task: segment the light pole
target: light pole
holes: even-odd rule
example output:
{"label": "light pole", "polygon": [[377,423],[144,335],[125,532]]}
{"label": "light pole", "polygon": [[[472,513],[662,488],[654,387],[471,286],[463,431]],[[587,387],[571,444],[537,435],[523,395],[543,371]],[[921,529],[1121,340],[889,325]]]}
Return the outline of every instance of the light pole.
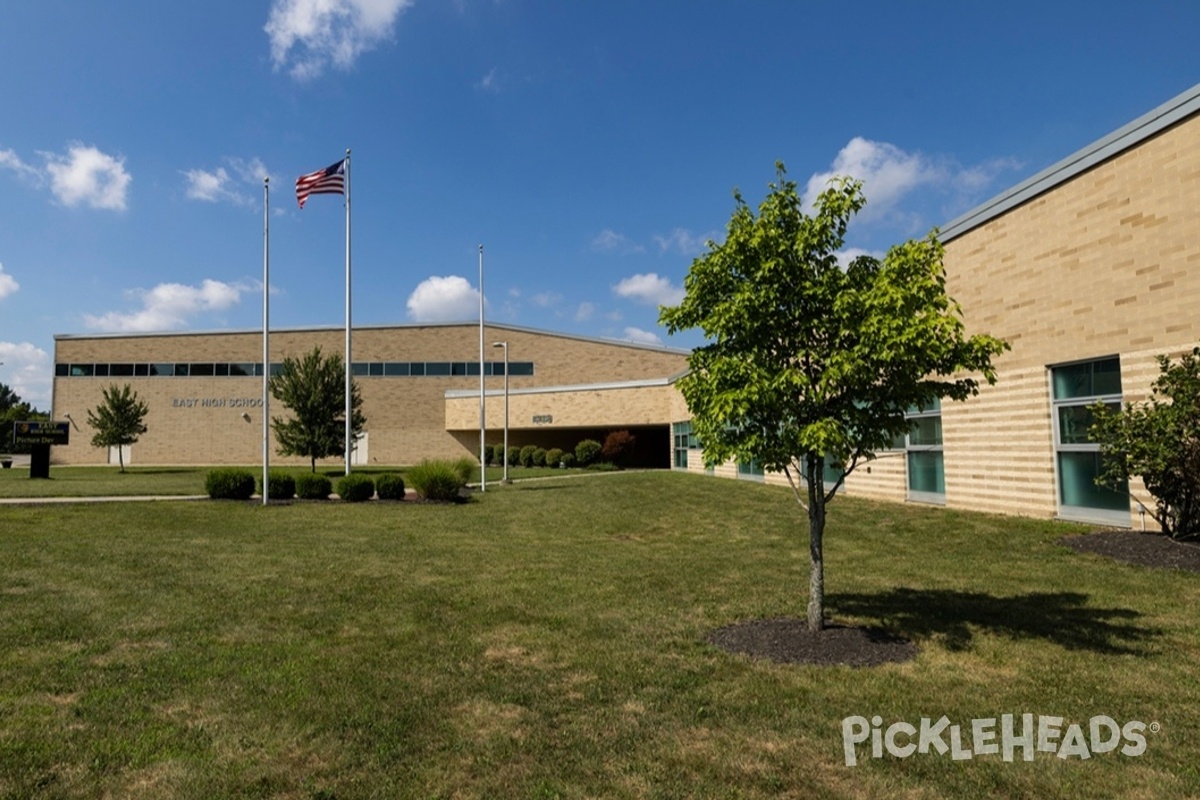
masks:
{"label": "light pole", "polygon": [[504,352],[504,424],[503,447],[503,475],[502,482],[506,484],[510,483],[508,475],[508,447],[509,413],[508,348],[508,341],[493,342],[493,348],[503,348]]}

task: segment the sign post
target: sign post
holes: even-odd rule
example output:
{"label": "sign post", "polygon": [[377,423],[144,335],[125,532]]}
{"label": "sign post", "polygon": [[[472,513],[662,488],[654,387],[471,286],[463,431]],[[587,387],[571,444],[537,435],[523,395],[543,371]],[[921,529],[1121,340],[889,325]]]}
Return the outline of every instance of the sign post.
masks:
{"label": "sign post", "polygon": [[31,449],[30,478],[49,478],[50,450],[51,445],[64,445],[69,444],[70,423],[66,422],[46,421],[14,421],[13,438],[14,445],[29,445]]}

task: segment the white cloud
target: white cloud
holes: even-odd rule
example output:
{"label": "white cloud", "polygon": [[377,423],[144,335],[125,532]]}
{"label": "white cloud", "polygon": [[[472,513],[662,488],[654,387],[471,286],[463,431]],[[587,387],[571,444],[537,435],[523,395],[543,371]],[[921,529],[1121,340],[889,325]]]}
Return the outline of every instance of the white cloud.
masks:
{"label": "white cloud", "polygon": [[664,344],[661,339],[657,334],[652,332],[643,330],[636,327],[628,326],[624,329],[625,338],[636,343],[658,345]]}
{"label": "white cloud", "polygon": [[850,247],[835,253],[838,263],[844,271],[852,261],[860,256],[866,255],[878,260],[882,260],[886,254],[881,251],[872,251],[854,247]]}
{"label": "white cloud", "polygon": [[606,228],[593,238],[591,242],[591,250],[598,252],[613,252],[623,254],[636,254],[645,252],[645,248],[629,239],[625,235]]}
{"label": "white cloud", "polygon": [[807,182],[803,197],[806,209],[814,209],[817,196],[828,187],[829,181],[836,176],[850,176],[862,181],[867,204],[857,217],[860,221],[897,217],[916,223],[912,215],[900,209],[903,200],[916,190],[926,187],[945,193],[954,193],[970,198],[988,187],[1001,172],[1020,168],[1020,164],[1013,159],[997,158],[973,167],[964,167],[952,159],[944,157],[930,157],[920,153],[909,153],[892,144],[854,137],[837,155],[828,171],[812,175]]}
{"label": "white cloud", "polygon": [[73,207],[82,203],[93,208],[113,210],[125,210],[127,192],[132,179],[124,166],[124,160],[104,153],[94,147],[75,144],[70,146],[66,155],[43,153],[53,193],[64,205]]}
{"label": "white cloud", "polygon": [[220,166],[214,170],[193,169],[182,172],[187,182],[186,196],[191,199],[209,202],[228,202],[236,205],[249,206],[256,205],[255,196],[242,190],[242,186],[256,186],[261,190],[263,178],[269,176],[269,172],[261,160],[257,158],[246,160],[234,158],[225,158],[233,173]]}
{"label": "white cloud", "polygon": [[680,287],[674,285],[666,278],[653,273],[635,275],[620,281],[613,289],[618,296],[636,300],[640,302],[652,305],[677,305],[684,299],[684,290]]}
{"label": "white cloud", "polygon": [[52,376],[51,359],[47,352],[28,342],[16,343],[0,341],[0,359],[4,364],[3,368],[7,376],[4,380],[22,400],[30,403],[36,408],[49,411],[50,405]]}
{"label": "white cloud", "polygon": [[696,235],[687,229],[677,228],[666,236],[656,235],[654,239],[659,248],[660,253],[665,253],[669,251],[677,252],[686,256],[697,256],[703,253],[707,248],[707,242],[711,240],[717,240],[719,234],[715,231],[700,235]]}
{"label": "white cloud", "polygon": [[465,278],[458,276],[433,276],[421,282],[407,299],[408,316],[416,322],[439,322],[467,320],[478,317],[479,293]]}
{"label": "white cloud", "polygon": [[495,93],[499,93],[501,89],[501,80],[497,73],[497,68],[493,67],[489,72],[484,75],[476,85],[476,88]]}
{"label": "white cloud", "polygon": [[556,292],[548,292],[539,293],[531,296],[530,300],[537,306],[541,308],[548,308],[561,304],[564,299],[562,295]]}
{"label": "white cloud", "polygon": [[277,70],[287,66],[294,79],[305,80],[319,76],[330,66],[344,70],[351,67],[359,55],[391,37],[397,17],[415,0],[274,0],[264,30],[269,35],[272,59]]}
{"label": "white cloud", "polygon": [[4,272],[3,264],[0,264],[0,300],[14,293],[19,289],[19,285],[16,280]]}
{"label": "white cloud", "polygon": [[20,177],[39,185],[44,184],[44,175],[36,168],[26,163],[13,151],[9,150],[0,150],[0,166],[14,172]]}
{"label": "white cloud", "polygon": [[171,330],[183,327],[195,316],[207,312],[224,310],[239,303],[243,292],[262,290],[259,284],[231,284],[206,278],[199,287],[173,283],[160,284],[149,290],[133,290],[130,294],[141,301],[142,309],[128,313],[110,312],[99,316],[85,315],[85,323],[89,328],[105,331],[138,332]]}
{"label": "white cloud", "polygon": [[597,309],[594,303],[584,301],[580,303],[576,310],[574,317],[575,321],[580,322],[586,321],[592,318],[595,314]]}

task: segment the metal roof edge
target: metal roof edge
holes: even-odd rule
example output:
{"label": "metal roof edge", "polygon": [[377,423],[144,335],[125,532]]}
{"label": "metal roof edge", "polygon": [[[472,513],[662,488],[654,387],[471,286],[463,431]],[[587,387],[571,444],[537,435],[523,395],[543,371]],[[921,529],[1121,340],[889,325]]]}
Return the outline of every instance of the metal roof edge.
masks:
{"label": "metal roof edge", "polygon": [[[588,391],[601,391],[668,386],[674,382],[672,377],[657,378],[570,385],[556,385],[540,387],[509,388],[508,392],[509,396]],[[449,389],[444,392],[445,399],[466,399],[479,397],[479,391],[475,389]],[[485,391],[485,396],[493,397],[505,395],[505,390],[492,388]]]}
{"label": "metal roof edge", "polygon": [[1156,108],[954,219],[941,228],[939,235],[942,242],[948,242],[1067,181],[1104,161],[1108,160],[1200,111],[1200,83]]}

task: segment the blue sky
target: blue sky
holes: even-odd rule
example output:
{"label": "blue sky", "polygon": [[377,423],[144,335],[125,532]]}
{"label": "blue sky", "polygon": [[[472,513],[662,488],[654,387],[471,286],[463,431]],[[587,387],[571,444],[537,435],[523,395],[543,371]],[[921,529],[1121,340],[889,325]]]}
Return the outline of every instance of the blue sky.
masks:
{"label": "blue sky", "polygon": [[846,2],[674,0],[183,0],[41,1],[5,5],[0,42],[0,380],[42,408],[49,408],[54,334],[115,331],[254,329],[262,327],[262,175],[271,175],[271,327],[344,324],[344,214],[339,197],[313,197],[301,212],[292,189],[296,176],[331,164],[352,147],[354,314],[356,324],[471,319],[477,304],[477,246],[485,245],[485,292],[490,320],[575,333],[688,347],[699,339],[668,336],[657,324],[657,304],[678,302],[689,263],[725,228],[735,187],[757,205],[780,159],[809,194],[833,173],[863,178],[869,206],[851,228],[848,247],[876,252],[942,223],[1200,82],[1200,4],[1103,2]]}

